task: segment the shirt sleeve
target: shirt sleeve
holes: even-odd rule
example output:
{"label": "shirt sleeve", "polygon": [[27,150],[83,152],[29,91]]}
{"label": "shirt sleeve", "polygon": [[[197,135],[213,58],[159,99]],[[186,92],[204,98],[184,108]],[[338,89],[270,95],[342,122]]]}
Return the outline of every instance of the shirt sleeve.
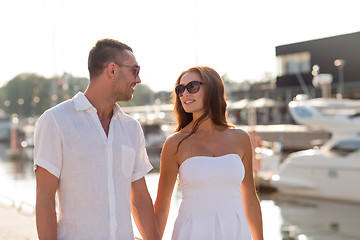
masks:
{"label": "shirt sleeve", "polygon": [[62,149],[61,136],[53,114],[49,111],[46,111],[38,120],[35,125],[34,140],[34,171],[36,171],[37,165],[45,169],[59,179],[61,171],[62,165]]}
{"label": "shirt sleeve", "polygon": [[144,134],[141,127],[139,123],[138,124],[139,143],[137,146],[135,158],[135,164],[133,173],[132,177],[132,181],[135,181],[145,176],[149,171],[153,169],[153,167],[150,162],[147,153],[145,145],[145,141]]}

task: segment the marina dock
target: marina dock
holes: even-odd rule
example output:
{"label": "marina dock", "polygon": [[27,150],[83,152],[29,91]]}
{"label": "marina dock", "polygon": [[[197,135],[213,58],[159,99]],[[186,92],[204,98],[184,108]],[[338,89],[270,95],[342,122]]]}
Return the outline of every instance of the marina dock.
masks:
{"label": "marina dock", "polygon": [[255,131],[260,137],[263,141],[272,142],[277,142],[282,141],[283,151],[295,151],[313,148],[315,144],[316,145],[321,144],[325,140],[329,139],[330,133],[323,130],[317,129],[313,129],[306,126],[298,125],[282,124],[277,125],[267,125],[245,126],[235,126],[238,128],[245,130],[249,132]]}

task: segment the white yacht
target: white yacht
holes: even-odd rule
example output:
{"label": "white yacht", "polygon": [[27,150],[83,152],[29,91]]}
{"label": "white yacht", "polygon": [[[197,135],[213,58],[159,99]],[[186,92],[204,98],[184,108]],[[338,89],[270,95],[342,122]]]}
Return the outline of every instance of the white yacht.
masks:
{"label": "white yacht", "polygon": [[348,99],[313,98],[315,99],[307,99],[291,101],[289,104],[289,109],[290,113],[296,122],[299,124],[315,128],[323,129],[335,134],[344,134],[353,133],[356,131],[360,132],[360,100]]}
{"label": "white yacht", "polygon": [[325,144],[318,148],[301,151],[290,154],[280,166],[277,174],[272,176],[272,184],[277,188],[279,192],[287,194],[329,199],[360,203],[360,189],[359,185],[360,179],[360,116],[357,111],[360,111],[360,100],[336,99],[308,99],[310,100],[294,101],[289,103],[289,109],[295,120],[300,124],[321,128],[331,132],[332,136]]}

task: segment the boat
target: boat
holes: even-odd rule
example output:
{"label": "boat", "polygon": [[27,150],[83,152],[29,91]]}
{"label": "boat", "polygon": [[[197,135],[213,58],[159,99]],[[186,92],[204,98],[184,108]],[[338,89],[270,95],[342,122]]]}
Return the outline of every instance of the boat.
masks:
{"label": "boat", "polygon": [[304,99],[306,100],[293,101],[289,103],[289,110],[297,123],[323,129],[331,132],[331,137],[322,146],[311,149],[295,152],[289,155],[280,165],[277,173],[272,176],[271,183],[280,193],[286,194],[342,201],[360,203],[360,189],[358,185],[360,179],[360,100],[338,99]]}
{"label": "boat", "polygon": [[350,99],[335,99],[325,98],[301,99],[304,96],[300,96],[300,100],[294,100],[289,103],[289,110],[291,115],[298,124],[309,126],[313,128],[319,128],[330,132],[334,134],[347,134],[356,131],[360,131],[360,100]]}
{"label": "boat", "polygon": [[168,135],[171,130],[169,127],[173,120],[172,117],[173,104],[152,104],[154,105],[137,106],[127,107],[123,107],[122,110],[137,120],[138,120],[142,127],[145,137],[146,146],[147,150],[160,150]]}

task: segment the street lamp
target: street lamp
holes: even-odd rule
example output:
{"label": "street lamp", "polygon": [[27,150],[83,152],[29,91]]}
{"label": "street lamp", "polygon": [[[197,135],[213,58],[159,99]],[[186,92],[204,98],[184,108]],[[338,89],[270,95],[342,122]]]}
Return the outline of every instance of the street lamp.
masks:
{"label": "street lamp", "polygon": [[312,72],[313,78],[312,82],[315,87],[320,87],[321,89],[322,94],[322,98],[330,98],[331,96],[331,85],[333,78],[331,74],[320,74],[320,68],[318,65],[314,65],[312,69]]}
{"label": "street lamp", "polygon": [[344,85],[344,73],[343,69],[345,65],[346,61],[342,59],[337,59],[334,61],[334,65],[338,68],[338,90],[337,97],[338,99],[342,99],[343,95]]}
{"label": "street lamp", "polygon": [[330,74],[316,74],[313,79],[313,83],[315,87],[320,87],[321,89],[322,94],[322,98],[330,98],[331,96],[331,85],[333,78],[334,77]]}

